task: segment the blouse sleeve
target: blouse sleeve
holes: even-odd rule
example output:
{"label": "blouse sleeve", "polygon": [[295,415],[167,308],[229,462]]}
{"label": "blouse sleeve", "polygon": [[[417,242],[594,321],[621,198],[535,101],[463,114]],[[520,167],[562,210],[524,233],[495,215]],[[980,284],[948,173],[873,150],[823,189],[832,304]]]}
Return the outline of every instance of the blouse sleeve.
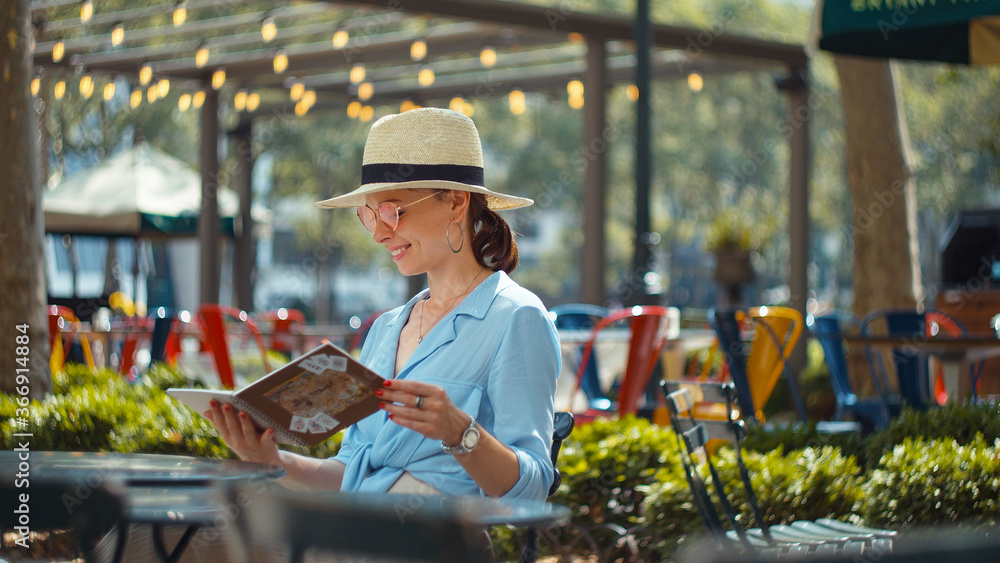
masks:
{"label": "blouse sleeve", "polygon": [[494,436],[514,451],[519,463],[520,477],[516,483],[503,497],[544,500],[554,476],[554,470],[550,458],[553,427],[554,398],[561,362],[558,338],[554,325],[543,310],[535,307],[520,307],[513,314],[504,334],[488,379],[487,392],[494,411],[495,421]]}

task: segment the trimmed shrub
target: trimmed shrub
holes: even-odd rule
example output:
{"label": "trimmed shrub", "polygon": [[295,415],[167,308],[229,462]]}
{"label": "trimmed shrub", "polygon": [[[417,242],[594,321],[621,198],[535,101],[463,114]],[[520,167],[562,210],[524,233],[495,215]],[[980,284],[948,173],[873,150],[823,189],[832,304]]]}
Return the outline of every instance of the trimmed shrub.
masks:
{"label": "trimmed shrub", "polygon": [[865,499],[864,512],[866,520],[874,525],[896,528],[902,526],[933,526],[958,523],[995,526],[1000,519],[1000,441],[987,442],[982,435],[977,435],[967,444],[954,439],[933,439],[907,438],[882,457],[877,468],[871,472],[863,487]]}

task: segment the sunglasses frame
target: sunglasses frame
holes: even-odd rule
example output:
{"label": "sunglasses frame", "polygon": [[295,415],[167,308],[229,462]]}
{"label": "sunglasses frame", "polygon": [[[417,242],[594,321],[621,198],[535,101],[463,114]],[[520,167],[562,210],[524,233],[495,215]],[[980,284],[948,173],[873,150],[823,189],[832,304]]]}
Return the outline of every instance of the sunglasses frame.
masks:
{"label": "sunglasses frame", "polygon": [[[356,210],[357,215],[364,228],[370,233],[374,233],[376,224],[374,221],[381,221],[384,226],[389,230],[394,232],[398,227],[400,217],[398,212],[402,209],[414,205],[441,193],[443,190],[439,190],[429,195],[402,206],[399,206],[390,201],[385,201],[378,204],[374,209],[367,205],[357,207]],[[384,206],[391,206],[395,213],[395,218],[394,225],[390,225],[384,218],[380,210]],[[362,215],[365,211],[366,210],[371,213],[372,221],[372,226],[370,229]]]}

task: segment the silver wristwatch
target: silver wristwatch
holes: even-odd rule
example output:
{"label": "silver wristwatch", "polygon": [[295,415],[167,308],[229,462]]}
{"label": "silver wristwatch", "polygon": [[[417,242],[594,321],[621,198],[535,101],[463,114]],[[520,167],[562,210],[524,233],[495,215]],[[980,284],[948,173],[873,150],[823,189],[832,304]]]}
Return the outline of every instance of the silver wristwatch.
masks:
{"label": "silver wristwatch", "polygon": [[444,452],[451,455],[462,455],[470,453],[475,450],[479,443],[480,435],[479,427],[475,419],[472,418],[469,426],[463,433],[459,443],[454,446],[446,446],[442,440],[441,447]]}

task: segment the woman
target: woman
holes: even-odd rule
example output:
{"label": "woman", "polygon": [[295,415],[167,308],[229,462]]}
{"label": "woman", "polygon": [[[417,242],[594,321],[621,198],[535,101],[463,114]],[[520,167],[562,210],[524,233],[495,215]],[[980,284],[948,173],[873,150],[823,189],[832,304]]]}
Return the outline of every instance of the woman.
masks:
{"label": "woman", "polygon": [[388,252],[402,275],[427,274],[428,287],[402,306],[381,316],[374,324],[361,353],[361,361],[388,380],[379,392],[382,410],[346,430],[339,455],[323,461],[278,450],[271,430],[259,433],[246,414],[217,404],[205,414],[215,424],[221,437],[243,460],[280,465],[286,472],[286,480],[302,488],[482,495],[497,497],[544,499],[554,476],[549,454],[553,421],[553,400],[561,359],[555,329],[539,299],[507,277],[518,263],[517,249],[508,224],[494,211],[532,205],[532,200],[490,191],[484,187],[482,153],[478,133],[471,119],[450,110],[423,108],[385,117],[373,124],[364,151],[361,188],[315,205],[328,208],[356,208],[361,223]]}

